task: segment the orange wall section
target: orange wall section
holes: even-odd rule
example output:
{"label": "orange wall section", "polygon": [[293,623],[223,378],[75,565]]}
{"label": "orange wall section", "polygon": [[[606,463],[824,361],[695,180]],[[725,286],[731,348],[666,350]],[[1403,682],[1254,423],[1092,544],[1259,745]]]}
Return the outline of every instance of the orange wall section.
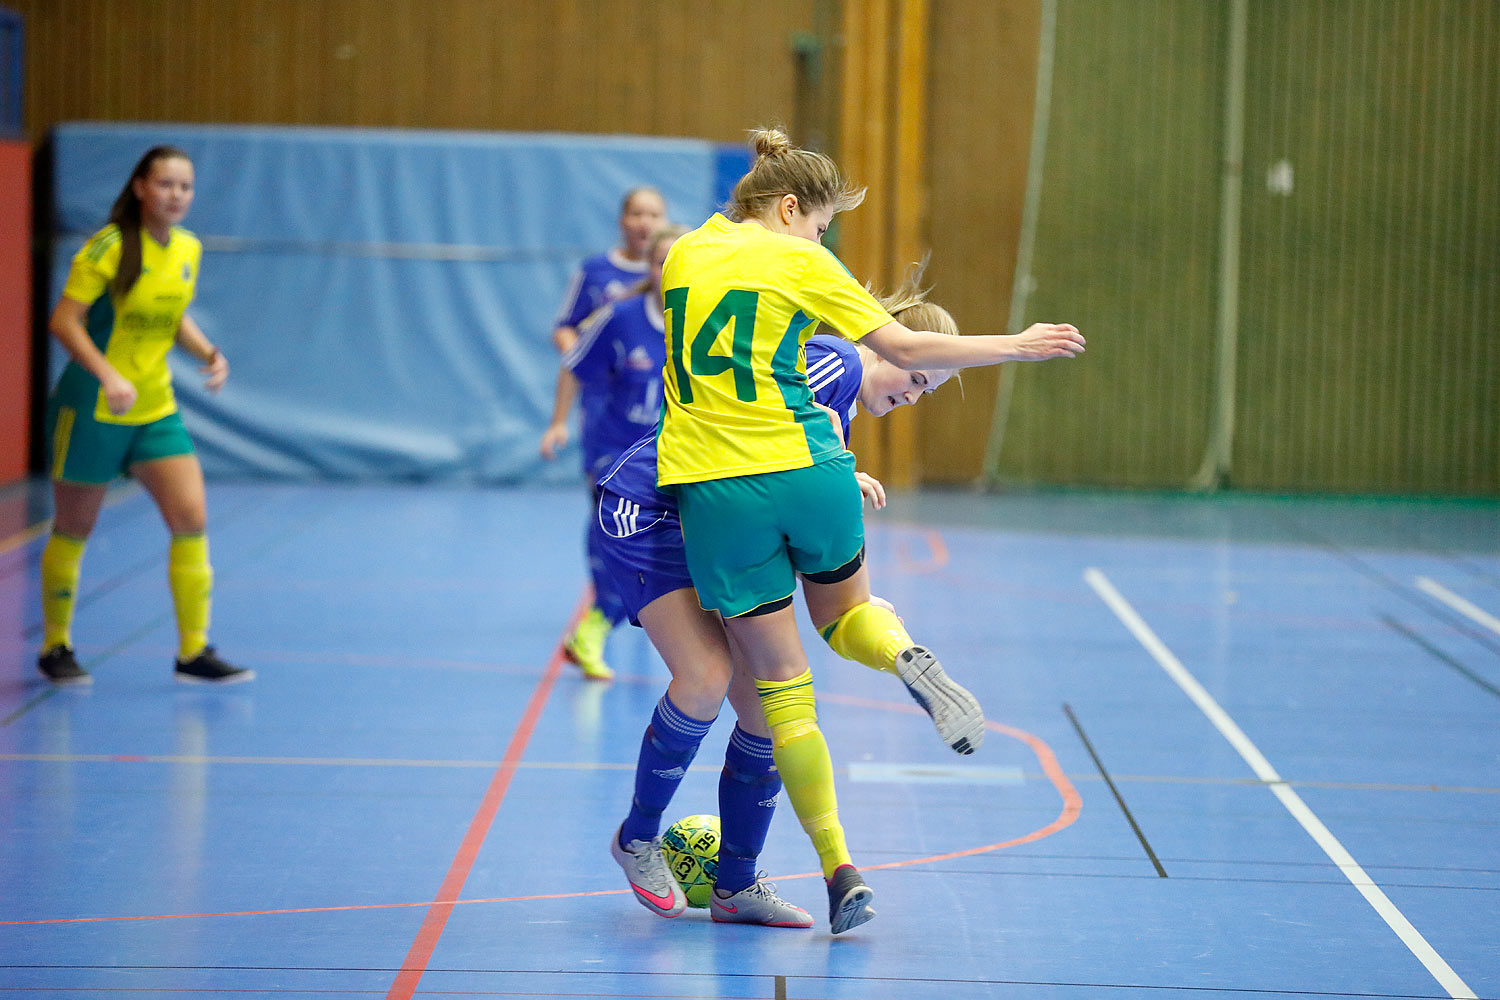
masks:
{"label": "orange wall section", "polygon": [[28,468],[31,397],[31,196],[31,146],[25,141],[0,141],[0,485],[25,477]]}

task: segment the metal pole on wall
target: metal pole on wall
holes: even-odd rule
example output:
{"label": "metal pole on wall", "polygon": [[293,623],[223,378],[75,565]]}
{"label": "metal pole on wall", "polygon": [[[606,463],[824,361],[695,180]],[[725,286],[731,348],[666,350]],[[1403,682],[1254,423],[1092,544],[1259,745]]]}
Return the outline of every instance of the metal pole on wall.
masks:
{"label": "metal pole on wall", "polygon": [[[1033,125],[1021,227],[1007,332],[1018,332],[1025,317],[1028,297],[1035,285],[1031,270],[1038,219],[1050,112],[1056,25],[1056,0],[1042,0],[1038,64],[1035,93]],[[998,476],[998,467],[1009,411],[1016,365],[1001,365],[996,399],[979,485],[994,481]]]}
{"label": "metal pole on wall", "polygon": [[1204,460],[1188,484],[1194,489],[1211,490],[1228,484],[1231,472],[1235,409],[1241,219],[1248,0],[1233,0],[1229,14],[1229,65],[1226,87],[1225,133],[1222,172],[1216,353],[1215,415]]}

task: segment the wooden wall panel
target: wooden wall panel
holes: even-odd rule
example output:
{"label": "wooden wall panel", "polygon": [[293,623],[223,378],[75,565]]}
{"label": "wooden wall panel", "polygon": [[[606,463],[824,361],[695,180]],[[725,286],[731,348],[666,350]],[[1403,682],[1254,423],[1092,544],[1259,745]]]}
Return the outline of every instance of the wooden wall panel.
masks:
{"label": "wooden wall panel", "polygon": [[818,0],[714,0],[691,4],[664,4],[650,0],[222,0],[192,3],[171,0],[9,0],[26,19],[28,36],[27,129],[34,138],[65,120],[129,120],[689,135],[720,141],[739,141],[747,128],[773,121],[790,123],[796,106],[793,34],[813,31]]}
{"label": "wooden wall panel", "polygon": [[[1040,19],[1040,0],[932,0],[927,174],[930,187],[927,238],[933,255],[928,274],[933,300],[947,307],[966,333],[1004,333],[1009,310],[1025,189],[1033,111]],[[970,483],[980,476],[999,369],[989,368],[965,372],[961,384],[948,384],[912,411],[917,423],[922,479],[934,483]]]}

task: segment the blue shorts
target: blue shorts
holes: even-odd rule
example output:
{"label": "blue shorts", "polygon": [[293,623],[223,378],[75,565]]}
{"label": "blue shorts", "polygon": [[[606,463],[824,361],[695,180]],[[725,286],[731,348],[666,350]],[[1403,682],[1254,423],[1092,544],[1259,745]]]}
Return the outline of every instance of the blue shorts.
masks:
{"label": "blue shorts", "polygon": [[598,507],[590,528],[591,539],[602,563],[603,572],[610,580],[631,624],[639,626],[639,612],[662,595],[694,586],[687,566],[679,519],[676,510],[645,507],[602,488]]}

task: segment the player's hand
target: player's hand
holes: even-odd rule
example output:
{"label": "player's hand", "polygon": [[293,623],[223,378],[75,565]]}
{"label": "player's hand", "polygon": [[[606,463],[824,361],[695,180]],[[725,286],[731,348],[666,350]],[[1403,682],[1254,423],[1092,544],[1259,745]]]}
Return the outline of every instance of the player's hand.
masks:
{"label": "player's hand", "polygon": [[230,371],[229,364],[221,351],[215,349],[207,362],[200,366],[200,373],[206,376],[205,388],[216,393],[221,389],[226,382]]}
{"label": "player's hand", "polygon": [[[896,609],[892,603],[876,595],[870,594],[869,603],[873,605],[884,609],[896,615]],[[904,619],[897,614],[898,621],[904,625]]]}
{"label": "player's hand", "polygon": [[109,378],[101,380],[101,387],[104,393],[107,407],[112,415],[121,416],[128,412],[134,405],[138,395],[137,390],[132,382],[115,372]]}
{"label": "player's hand", "polygon": [[569,431],[566,423],[556,423],[548,426],[541,439],[539,450],[541,456],[550,461],[555,458],[559,450],[566,446],[569,440]]}
{"label": "player's hand", "polygon": [[1060,358],[1071,358],[1085,351],[1086,341],[1076,328],[1069,324],[1036,323],[1014,336],[1015,353],[1012,359],[1018,361],[1039,361]]}
{"label": "player's hand", "polygon": [[855,476],[860,488],[863,499],[871,503],[874,510],[881,510],[886,504],[886,495],[882,484],[873,477],[856,470]]}

